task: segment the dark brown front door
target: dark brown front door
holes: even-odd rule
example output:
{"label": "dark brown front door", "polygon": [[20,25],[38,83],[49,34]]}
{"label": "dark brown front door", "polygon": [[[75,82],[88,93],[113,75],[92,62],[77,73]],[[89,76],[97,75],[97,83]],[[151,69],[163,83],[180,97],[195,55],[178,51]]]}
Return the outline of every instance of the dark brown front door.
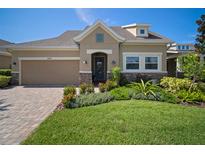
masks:
{"label": "dark brown front door", "polygon": [[106,56],[107,55],[103,54],[97,53],[99,54],[94,54],[92,58],[93,61],[92,66],[92,70],[93,74],[92,75],[94,84],[95,83],[97,83],[106,81],[106,66],[107,68],[106,64],[107,66],[106,61]]}

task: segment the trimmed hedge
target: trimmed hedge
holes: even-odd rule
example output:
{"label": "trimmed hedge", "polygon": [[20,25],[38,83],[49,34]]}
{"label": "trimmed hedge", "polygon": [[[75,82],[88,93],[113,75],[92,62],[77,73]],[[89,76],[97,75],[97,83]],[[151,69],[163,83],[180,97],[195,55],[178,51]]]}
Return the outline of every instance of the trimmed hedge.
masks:
{"label": "trimmed hedge", "polygon": [[0,75],[5,76],[11,76],[11,69],[0,69]]}
{"label": "trimmed hedge", "polygon": [[[104,93],[93,93],[86,95],[81,95],[77,97],[76,98],[75,103],[72,104],[74,105],[70,105],[70,108],[80,107],[87,106],[95,105],[109,102],[113,100],[115,98],[111,95],[109,94],[111,93],[106,92]],[[76,104],[78,105],[75,105]]]}
{"label": "trimmed hedge", "polygon": [[110,91],[111,95],[113,96],[115,100],[127,100],[131,99],[134,93],[136,93],[136,92],[133,88],[125,87],[118,87],[120,88],[116,88]]}
{"label": "trimmed hedge", "polygon": [[11,79],[11,77],[10,76],[6,76],[0,75],[0,88],[4,88],[4,87],[8,86]]}

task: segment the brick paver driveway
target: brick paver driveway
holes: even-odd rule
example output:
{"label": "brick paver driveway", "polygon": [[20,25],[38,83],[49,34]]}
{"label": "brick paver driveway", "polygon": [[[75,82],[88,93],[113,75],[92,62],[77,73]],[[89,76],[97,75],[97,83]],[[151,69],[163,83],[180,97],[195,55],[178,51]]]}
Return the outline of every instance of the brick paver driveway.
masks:
{"label": "brick paver driveway", "polygon": [[0,88],[0,144],[18,144],[28,136],[34,128],[35,128],[52,112],[60,101],[63,93],[63,87],[28,87],[18,86],[12,88],[1,90]]}

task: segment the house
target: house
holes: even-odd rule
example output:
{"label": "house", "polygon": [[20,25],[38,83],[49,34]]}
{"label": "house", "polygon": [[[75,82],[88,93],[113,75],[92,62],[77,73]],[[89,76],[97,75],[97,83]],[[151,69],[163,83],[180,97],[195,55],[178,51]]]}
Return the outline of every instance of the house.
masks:
{"label": "house", "polygon": [[169,47],[167,51],[167,66],[168,76],[177,77],[181,77],[183,73],[181,73],[183,72],[179,69],[180,65],[178,61],[178,57],[195,51],[194,44],[179,44],[175,43],[170,46]]}
{"label": "house", "polygon": [[11,54],[8,52],[6,52],[4,47],[3,46],[10,44],[11,44],[11,43],[5,40],[0,39],[0,69],[6,69],[11,68]]}
{"label": "house", "polygon": [[110,27],[100,21],[96,21],[93,25],[89,26],[82,30],[69,30],[57,37],[48,39],[22,43],[7,46],[7,49],[12,55],[13,82],[24,85],[29,84],[78,84],[82,82],[95,82],[93,83],[103,82],[110,78],[111,69],[116,66],[121,67],[122,73],[129,81],[136,80],[137,77],[158,79],[168,74],[167,73],[166,59],[167,57],[167,44],[172,42],[171,40],[159,34],[150,31],[150,25],[146,24],[134,24],[123,26]]}

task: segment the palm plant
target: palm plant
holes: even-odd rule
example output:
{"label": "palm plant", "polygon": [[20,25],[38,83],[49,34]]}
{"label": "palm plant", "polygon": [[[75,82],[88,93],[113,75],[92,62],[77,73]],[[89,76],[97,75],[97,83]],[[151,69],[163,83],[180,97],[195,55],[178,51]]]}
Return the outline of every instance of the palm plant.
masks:
{"label": "palm plant", "polygon": [[141,93],[146,96],[151,95],[155,96],[156,98],[156,96],[155,92],[154,92],[156,88],[152,83],[151,81],[147,81],[145,84],[144,82],[141,78],[141,83],[134,83],[135,87],[136,90],[140,93]]}

